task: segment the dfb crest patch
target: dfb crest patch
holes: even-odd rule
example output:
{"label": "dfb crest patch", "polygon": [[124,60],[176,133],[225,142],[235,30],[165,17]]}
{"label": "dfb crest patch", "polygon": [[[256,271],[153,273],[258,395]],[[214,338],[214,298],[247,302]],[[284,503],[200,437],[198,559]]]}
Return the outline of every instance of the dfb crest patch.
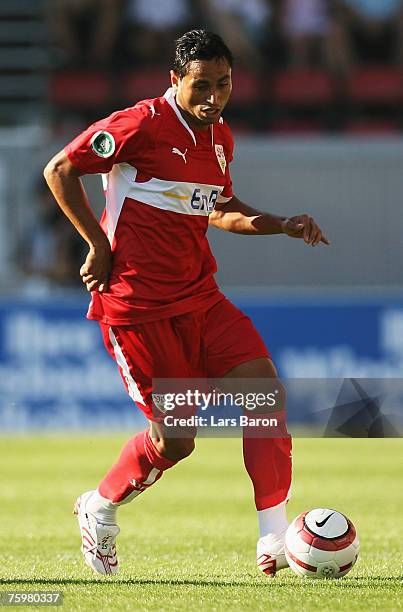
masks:
{"label": "dfb crest patch", "polygon": [[91,145],[92,149],[99,157],[106,158],[112,156],[115,150],[115,141],[113,137],[109,132],[103,131],[99,131],[94,134],[91,140]]}

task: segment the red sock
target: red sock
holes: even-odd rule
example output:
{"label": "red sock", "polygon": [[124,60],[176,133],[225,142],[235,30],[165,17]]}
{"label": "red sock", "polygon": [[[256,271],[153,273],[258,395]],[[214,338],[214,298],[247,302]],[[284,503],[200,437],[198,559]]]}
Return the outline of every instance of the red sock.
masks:
{"label": "red sock", "polygon": [[100,495],[117,504],[127,503],[157,481],[162,475],[165,470],[175,465],[177,463],[162,456],[155,447],[149,434],[148,429],[128,441],[122,450],[119,459],[102,480],[98,488]]}
{"label": "red sock", "polygon": [[291,438],[288,434],[286,437],[277,438],[271,437],[253,437],[243,436],[243,450],[245,467],[252,481],[254,489],[256,508],[260,510],[275,506],[287,499],[291,484],[291,476],[292,468],[291,453],[292,443]]}

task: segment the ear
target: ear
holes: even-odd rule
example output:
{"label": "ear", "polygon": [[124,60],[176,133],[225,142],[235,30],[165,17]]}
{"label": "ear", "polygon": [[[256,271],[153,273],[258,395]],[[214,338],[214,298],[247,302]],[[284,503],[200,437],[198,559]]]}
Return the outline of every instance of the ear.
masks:
{"label": "ear", "polygon": [[170,70],[171,85],[175,90],[178,86],[179,81],[179,77],[178,75],[174,70]]}

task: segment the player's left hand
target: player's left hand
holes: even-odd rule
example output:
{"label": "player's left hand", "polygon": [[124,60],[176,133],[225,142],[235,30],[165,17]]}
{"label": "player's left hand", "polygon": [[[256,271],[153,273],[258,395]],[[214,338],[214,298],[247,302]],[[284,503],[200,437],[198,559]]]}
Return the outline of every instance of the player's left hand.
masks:
{"label": "player's left hand", "polygon": [[298,238],[302,238],[307,245],[315,246],[321,242],[326,245],[330,245],[329,241],[325,236],[320,228],[312,217],[307,214],[303,214],[287,218],[282,221],[282,229],[285,234],[291,237]]}

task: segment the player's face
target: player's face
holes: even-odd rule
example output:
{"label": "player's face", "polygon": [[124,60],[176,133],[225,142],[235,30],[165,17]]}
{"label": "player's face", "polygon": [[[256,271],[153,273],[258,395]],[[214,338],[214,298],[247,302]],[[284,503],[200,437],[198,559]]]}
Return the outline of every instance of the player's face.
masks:
{"label": "player's face", "polygon": [[189,124],[200,129],[206,128],[210,125],[218,122],[222,112],[228,101],[232,89],[231,68],[224,58],[208,60],[200,60],[189,62],[186,75],[181,77],[171,70],[171,82],[176,91],[176,97],[177,103]]}

